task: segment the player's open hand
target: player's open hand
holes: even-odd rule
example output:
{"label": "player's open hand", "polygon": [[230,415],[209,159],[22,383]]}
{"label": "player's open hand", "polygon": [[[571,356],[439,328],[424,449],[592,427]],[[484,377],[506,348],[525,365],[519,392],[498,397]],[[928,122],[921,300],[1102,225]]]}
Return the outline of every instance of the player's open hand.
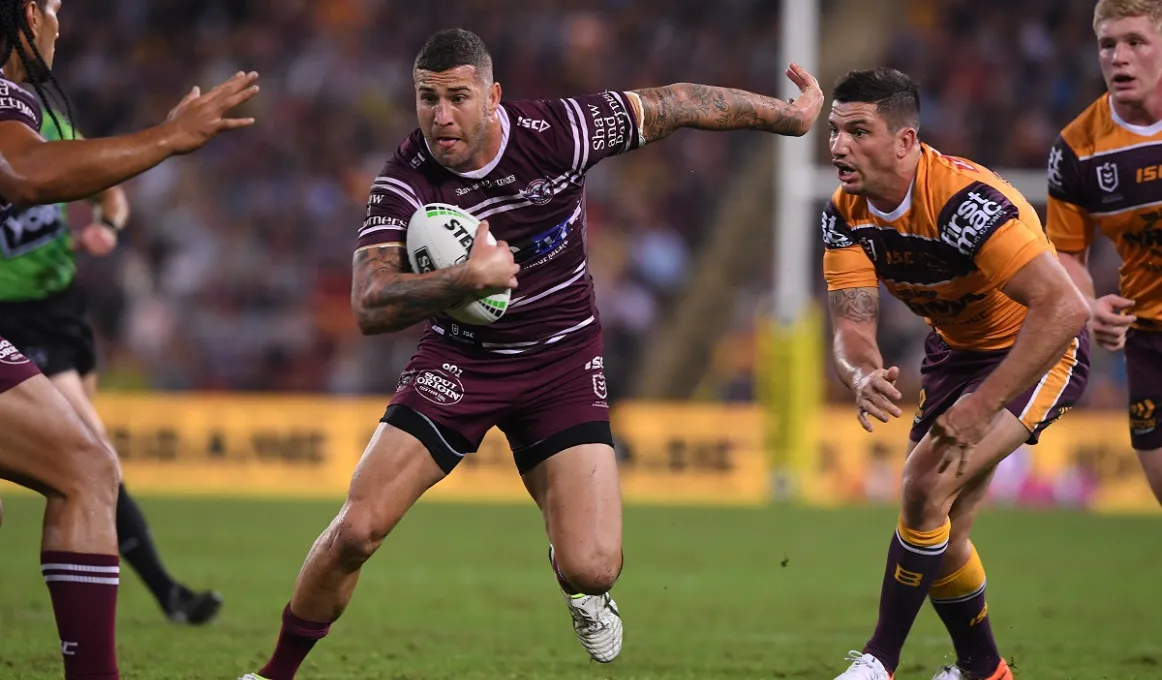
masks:
{"label": "player's open hand", "polygon": [[983,438],[987,432],[995,415],[983,406],[983,402],[975,397],[975,392],[959,400],[937,418],[929,432],[934,452],[942,455],[937,470],[940,474],[945,472],[954,461],[957,465],[956,473],[958,477],[963,475],[973,449]]}
{"label": "player's open hand", "polygon": [[482,221],[478,227],[467,264],[478,289],[489,294],[518,287],[516,276],[520,269],[516,263],[512,252],[506,242],[496,240],[490,237],[488,221]]}
{"label": "player's open hand", "polygon": [[808,132],[820,114],[824,101],[824,95],[815,77],[810,73],[793,62],[786,71],[786,75],[800,90],[800,96],[788,100],[794,118],[798,124],[793,133],[796,136],[802,136]]}
{"label": "player's open hand", "polygon": [[872,432],[873,428],[869,415],[884,423],[889,422],[890,418],[898,418],[903,413],[895,403],[902,399],[902,395],[894,385],[899,376],[899,367],[893,367],[886,369],[878,369],[858,378],[854,387],[858,419],[865,431]]}
{"label": "player's open hand", "polygon": [[196,85],[168,115],[166,124],[171,128],[170,142],[176,154],[185,154],[200,148],[220,132],[250,126],[255,122],[253,118],[226,118],[228,112],[255,96],[259,90],[257,83],[258,73],[254,72],[246,73],[240,72],[203,95]]}
{"label": "player's open hand", "polygon": [[1112,352],[1116,352],[1124,347],[1127,331],[1138,318],[1126,312],[1135,305],[1134,301],[1112,294],[1094,300],[1091,306],[1091,320],[1095,339],[1100,347]]}

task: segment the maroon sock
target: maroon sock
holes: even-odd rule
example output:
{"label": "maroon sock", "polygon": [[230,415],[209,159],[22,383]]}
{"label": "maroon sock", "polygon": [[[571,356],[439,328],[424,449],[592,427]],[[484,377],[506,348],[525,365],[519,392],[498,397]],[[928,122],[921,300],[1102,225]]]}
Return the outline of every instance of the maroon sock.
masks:
{"label": "maroon sock", "polygon": [[976,549],[973,545],[967,562],[955,571],[934,583],[929,594],[932,603],[950,634],[957,653],[957,666],[969,676],[975,678],[987,678],[995,673],[1002,659],[992,632],[986,600],[986,577],[982,562]]}
{"label": "maroon sock", "polygon": [[269,680],[292,680],[306,657],[317,641],[327,635],[331,623],[310,621],[300,618],[292,612],[289,604],[283,609],[282,626],[275,651],[268,662],[258,674]]}
{"label": "maroon sock", "polygon": [[920,531],[906,527],[901,519],[891,543],[882,585],[878,622],[872,637],[863,650],[879,659],[890,674],[894,672],[899,663],[901,651],[912,626],[927,597],[930,588],[941,565],[948,542],[951,523],[947,520],[938,530]]}
{"label": "maroon sock", "polygon": [[41,552],[41,567],[52,601],[64,663],[66,680],[119,680],[119,673],[116,659],[115,638],[116,605],[119,580],[119,559],[117,555],[102,555],[52,551]]}

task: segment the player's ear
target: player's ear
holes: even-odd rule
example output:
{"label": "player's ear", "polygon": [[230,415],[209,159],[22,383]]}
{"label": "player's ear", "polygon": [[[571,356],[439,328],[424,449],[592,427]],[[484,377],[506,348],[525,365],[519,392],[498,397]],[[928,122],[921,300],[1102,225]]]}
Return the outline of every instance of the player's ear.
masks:
{"label": "player's ear", "polygon": [[37,2],[29,2],[24,8],[26,19],[34,37],[39,37],[42,19],[39,6]]}
{"label": "player's ear", "polygon": [[494,81],[489,88],[488,95],[488,113],[490,118],[495,116],[500,105],[502,91],[500,83]]}
{"label": "player's ear", "polygon": [[902,159],[908,156],[915,148],[918,143],[918,134],[915,128],[905,126],[900,129],[896,135],[897,142],[896,147],[898,158]]}

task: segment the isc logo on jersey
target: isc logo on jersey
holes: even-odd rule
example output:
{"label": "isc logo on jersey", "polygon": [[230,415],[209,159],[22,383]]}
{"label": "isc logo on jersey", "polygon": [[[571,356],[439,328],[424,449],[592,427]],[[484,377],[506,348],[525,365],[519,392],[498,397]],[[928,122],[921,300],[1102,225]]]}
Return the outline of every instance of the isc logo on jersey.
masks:
{"label": "isc logo on jersey", "polygon": [[[430,203],[423,206],[412,215],[408,224],[406,244],[410,266],[415,273],[427,273],[465,262],[471,250],[479,223],[477,219],[456,206],[440,203]],[[462,302],[444,311],[449,316],[462,323],[472,325],[488,325],[500,319],[506,313],[511,297],[511,289],[488,296],[469,296]],[[495,239],[489,234],[489,243],[496,244]]]}

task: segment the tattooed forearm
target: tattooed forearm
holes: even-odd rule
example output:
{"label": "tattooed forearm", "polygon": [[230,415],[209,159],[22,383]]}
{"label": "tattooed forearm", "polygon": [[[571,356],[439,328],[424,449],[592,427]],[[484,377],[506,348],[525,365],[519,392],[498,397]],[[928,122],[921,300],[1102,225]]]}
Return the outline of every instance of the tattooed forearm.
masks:
{"label": "tattooed forearm", "polygon": [[856,323],[862,323],[875,322],[878,318],[878,290],[870,288],[855,288],[833,291],[828,294],[830,312],[833,320],[842,319]]}
{"label": "tattooed forearm", "polygon": [[640,97],[642,108],[642,134],[647,142],[657,141],[684,127],[720,131],[749,129],[796,136],[806,133],[810,126],[810,121],[804,121],[794,107],[782,100],[741,90],[686,83],[634,91]]}
{"label": "tattooed forearm", "polygon": [[422,275],[411,274],[406,271],[404,248],[396,246],[374,246],[355,252],[353,267],[352,308],[362,332],[366,335],[385,333],[402,330],[428,318],[458,302],[476,290],[465,264]]}
{"label": "tattooed forearm", "polygon": [[878,319],[878,288],[854,288],[843,290],[833,291],[828,294],[831,319],[834,327],[833,352],[835,369],[843,384],[853,389],[860,377],[882,367],[882,359],[876,340],[876,323]]}

